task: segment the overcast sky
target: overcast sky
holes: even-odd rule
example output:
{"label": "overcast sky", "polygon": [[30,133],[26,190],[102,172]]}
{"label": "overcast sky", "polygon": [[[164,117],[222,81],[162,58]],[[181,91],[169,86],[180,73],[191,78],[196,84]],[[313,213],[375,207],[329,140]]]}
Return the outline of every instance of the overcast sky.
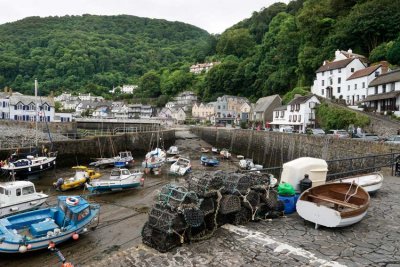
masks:
{"label": "overcast sky", "polygon": [[[31,16],[39,16],[43,17],[50,16],[79,15],[85,14],[104,15],[114,15],[125,14],[143,17],[166,19],[172,21],[180,21],[194,25],[206,30],[210,33],[221,33],[226,29],[240,21],[251,16],[253,12],[268,6],[278,0],[67,0],[0,0],[0,24],[15,21]],[[279,2],[289,3],[289,0],[283,0]]]}

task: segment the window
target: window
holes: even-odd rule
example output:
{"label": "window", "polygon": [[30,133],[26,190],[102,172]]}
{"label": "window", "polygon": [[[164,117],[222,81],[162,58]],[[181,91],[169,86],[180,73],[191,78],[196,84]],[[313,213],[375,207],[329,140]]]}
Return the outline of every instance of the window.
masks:
{"label": "window", "polygon": [[30,194],[35,193],[34,187],[32,186],[27,186],[29,187],[24,187],[22,190],[22,194],[25,195],[26,195]]}
{"label": "window", "polygon": [[0,194],[4,194],[5,191],[3,187],[0,187]]}
{"label": "window", "polygon": [[293,112],[295,107],[295,105],[291,105],[291,107],[290,111]]}
{"label": "window", "polygon": [[324,86],[324,80],[320,81],[323,83],[320,85]]}
{"label": "window", "polygon": [[357,87],[357,84],[354,84],[354,88],[356,91]]}
{"label": "window", "polygon": [[293,122],[296,122],[297,118],[297,115],[293,115]]}
{"label": "window", "polygon": [[218,106],[218,109],[220,109],[220,106]]}
{"label": "window", "polygon": [[300,109],[300,104],[296,104],[296,111],[299,111]]}
{"label": "window", "polygon": [[350,101],[350,96],[346,96],[348,97],[346,99],[348,104]]}
{"label": "window", "polygon": [[289,122],[293,121],[292,120],[292,115],[289,115]]}
{"label": "window", "polygon": [[338,84],[342,83],[341,82],[341,77],[338,77]]}
{"label": "window", "polygon": [[362,82],[362,88],[365,88],[365,82]]}
{"label": "window", "polygon": [[21,189],[19,188],[17,189],[16,190],[16,196],[20,196],[21,194]]}
{"label": "window", "polygon": [[298,115],[298,122],[301,122],[301,115]]}
{"label": "window", "polygon": [[86,208],[80,212],[77,216],[77,220],[79,221],[85,218],[89,215],[90,211],[89,207]]}
{"label": "window", "polygon": [[362,95],[362,100],[366,99],[365,98],[365,95]]}
{"label": "window", "polygon": [[359,101],[359,95],[356,96],[356,101]]}
{"label": "window", "polygon": [[378,94],[378,86],[375,86],[375,94]]}
{"label": "window", "polygon": [[382,93],[386,93],[386,84],[383,84],[382,87]]}
{"label": "window", "polygon": [[379,76],[379,71],[375,71],[375,77]]}
{"label": "window", "polygon": [[324,76],[324,70],[322,73],[322,76]]}
{"label": "window", "polygon": [[348,91],[350,91],[350,85],[348,85]]}
{"label": "window", "polygon": [[324,95],[324,89],[321,90],[321,95]]}
{"label": "window", "polygon": [[333,70],[330,70],[330,75],[334,74],[333,73]]}
{"label": "window", "polygon": [[354,72],[354,68],[351,68],[351,72],[353,73]]}
{"label": "window", "polygon": [[275,114],[275,118],[278,118],[279,116],[279,111],[276,111]]}
{"label": "window", "polygon": [[283,118],[284,118],[285,111],[281,111],[281,113],[280,117]]}
{"label": "window", "polygon": [[338,71],[338,73],[341,73],[341,68],[339,68]]}
{"label": "window", "polygon": [[330,85],[334,84],[333,83],[333,79],[331,78],[328,80],[330,81]]}
{"label": "window", "polygon": [[395,83],[391,83],[390,87],[390,91],[395,91]]}
{"label": "window", "polygon": [[337,87],[337,93],[340,93],[341,89],[341,87]]}

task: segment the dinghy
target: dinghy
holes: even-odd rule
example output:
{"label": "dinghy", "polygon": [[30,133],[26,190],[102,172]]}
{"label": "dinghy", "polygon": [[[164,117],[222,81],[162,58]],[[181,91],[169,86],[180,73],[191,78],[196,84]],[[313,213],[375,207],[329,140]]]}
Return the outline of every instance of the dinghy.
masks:
{"label": "dinghy", "polygon": [[42,249],[47,249],[50,241],[59,244],[72,238],[79,239],[79,234],[87,231],[87,227],[97,218],[100,206],[96,204],[89,204],[84,198],[77,196],[59,196],[57,206],[26,212],[0,219],[0,253],[23,253],[27,251],[32,251]]}
{"label": "dinghy", "polygon": [[376,193],[382,186],[384,178],[382,174],[379,172],[372,172],[374,173],[363,174],[349,177],[345,177],[338,180],[333,181],[335,182],[350,183],[355,183],[363,187],[363,189],[367,191],[370,194]]}
{"label": "dinghy", "polygon": [[184,175],[191,171],[191,163],[189,159],[184,158],[180,157],[175,163],[171,165],[170,170],[171,173],[179,175]]}
{"label": "dinghy", "polygon": [[200,160],[202,165],[207,166],[218,166],[220,162],[219,161],[216,157],[209,157],[204,155],[202,156],[201,156]]}
{"label": "dinghy", "polygon": [[298,213],[303,219],[315,223],[315,228],[317,229],[319,225],[327,227],[344,227],[359,222],[366,214],[369,206],[370,196],[361,186],[354,183],[332,183],[321,185],[308,189],[301,194],[297,202],[296,207]]}
{"label": "dinghy", "polygon": [[178,147],[176,146],[171,146],[167,151],[166,153],[170,155],[176,155],[180,153]]}
{"label": "dinghy", "polygon": [[142,167],[145,168],[151,168],[149,169],[156,168],[160,168],[166,160],[166,152],[159,148],[157,148],[151,151],[146,154],[145,159],[142,163]]}
{"label": "dinghy", "polygon": [[131,172],[127,169],[113,169],[110,174],[110,176],[104,179],[99,179],[90,181],[90,183],[86,183],[86,188],[92,193],[98,193],[110,191],[115,191],[134,188],[138,187],[143,184],[143,173],[138,170]]}
{"label": "dinghy", "polygon": [[175,156],[168,157],[166,160],[167,163],[175,163],[180,157],[180,155],[173,155]]}

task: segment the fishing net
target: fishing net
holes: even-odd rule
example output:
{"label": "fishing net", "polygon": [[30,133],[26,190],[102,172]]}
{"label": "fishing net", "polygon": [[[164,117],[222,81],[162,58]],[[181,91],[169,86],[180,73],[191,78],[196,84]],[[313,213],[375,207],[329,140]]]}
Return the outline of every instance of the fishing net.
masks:
{"label": "fishing net", "polygon": [[159,204],[155,204],[151,210],[149,214],[149,221],[148,219],[149,226],[165,233],[171,233],[184,231],[188,227],[182,215],[176,212],[171,210],[166,207]]}
{"label": "fishing net", "polygon": [[193,207],[197,206],[198,202],[198,198],[196,194],[196,193],[193,192],[182,186],[172,185],[173,184],[169,184],[162,187],[162,188],[159,195],[159,201],[160,203],[169,207],[172,209],[176,209],[179,207],[189,207],[189,206]]}
{"label": "fishing net", "polygon": [[222,199],[220,203],[220,208],[219,212],[222,214],[227,214],[235,212],[238,212],[241,208],[241,201],[239,197],[235,195],[223,195]]}

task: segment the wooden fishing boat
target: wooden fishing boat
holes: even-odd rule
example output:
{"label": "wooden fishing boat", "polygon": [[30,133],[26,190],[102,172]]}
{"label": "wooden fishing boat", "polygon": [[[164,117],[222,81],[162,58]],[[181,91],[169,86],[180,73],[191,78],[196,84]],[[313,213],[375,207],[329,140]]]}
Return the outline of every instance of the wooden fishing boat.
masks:
{"label": "wooden fishing boat", "polygon": [[316,228],[320,225],[328,227],[344,227],[359,222],[366,215],[370,200],[370,196],[361,186],[354,183],[331,183],[327,184],[321,185],[308,189],[301,194],[297,202],[296,207],[298,214],[303,218],[314,223]]}
{"label": "wooden fishing boat", "polygon": [[92,193],[98,193],[110,191],[115,191],[134,188],[138,187],[143,184],[144,180],[143,179],[143,173],[138,170],[131,172],[127,169],[113,169],[111,172],[109,177],[103,179],[99,179],[93,180],[85,184],[88,190]]}
{"label": "wooden fishing boat", "polygon": [[53,185],[57,190],[64,191],[69,190],[84,186],[85,183],[91,180],[99,178],[101,175],[100,173],[93,170],[94,169],[89,169],[85,166],[76,166],[71,168],[75,170],[75,174],[74,176],[67,179],[59,178],[55,183],[54,181]]}
{"label": "wooden fishing boat", "polygon": [[346,177],[336,180],[333,182],[351,183],[355,183],[363,187],[363,189],[367,191],[370,194],[376,193],[382,186],[384,178],[382,174],[379,172],[372,172],[374,173],[363,174],[354,176]]}
{"label": "wooden fishing boat", "polygon": [[0,217],[8,216],[9,215],[20,212],[39,208],[47,199],[48,195],[41,193],[36,192],[35,186],[32,182],[28,181],[14,181],[10,182],[0,183]]}
{"label": "wooden fishing boat", "polygon": [[89,204],[84,198],[77,196],[59,196],[57,206],[26,212],[0,219],[0,253],[22,253],[27,251],[31,251],[48,248],[50,241],[59,244],[72,238],[79,239],[79,234],[87,231],[87,227],[97,218],[100,206],[96,204]]}

